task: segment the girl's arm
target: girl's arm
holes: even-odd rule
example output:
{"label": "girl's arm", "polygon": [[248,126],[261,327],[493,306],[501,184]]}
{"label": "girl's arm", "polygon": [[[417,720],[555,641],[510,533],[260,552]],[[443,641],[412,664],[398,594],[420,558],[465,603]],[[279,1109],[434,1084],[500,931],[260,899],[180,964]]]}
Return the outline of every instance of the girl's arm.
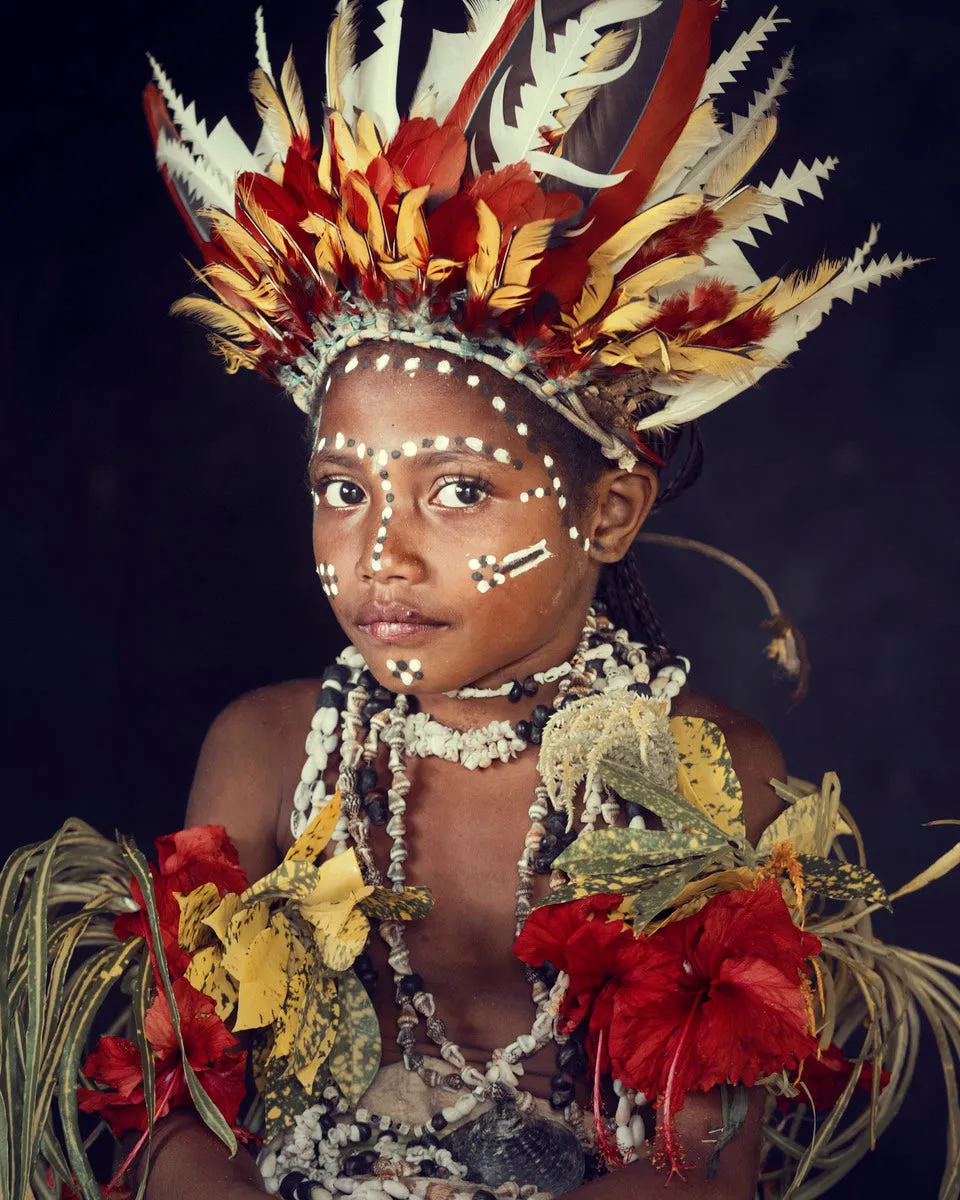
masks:
{"label": "girl's arm", "polygon": [[158,1122],[154,1136],[146,1200],[253,1200],[266,1194],[259,1171],[251,1155],[241,1146],[231,1159],[226,1148],[204,1125],[196,1114],[187,1110],[177,1110]]}

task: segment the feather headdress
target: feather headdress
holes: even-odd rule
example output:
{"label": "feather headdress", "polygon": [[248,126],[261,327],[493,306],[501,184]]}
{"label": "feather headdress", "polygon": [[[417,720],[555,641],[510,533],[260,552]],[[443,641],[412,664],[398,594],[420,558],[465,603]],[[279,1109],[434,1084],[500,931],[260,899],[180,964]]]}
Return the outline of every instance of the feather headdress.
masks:
{"label": "feather headdress", "polygon": [[908,256],[867,258],[875,235],[847,261],[823,261],[810,272],[760,279],[742,250],[806,195],[818,197],[835,160],[814,161],[759,187],[744,183],[777,131],[776,103],[791,70],[788,55],[727,129],[718,122],[712,103],[783,21],[773,9],[709,67],[710,29],[721,0],[465,0],[471,24],[466,34],[436,33],[407,117],[399,116],[396,88],[404,0],[379,4],[378,49],[362,63],[355,60],[358,0],[340,0],[328,36],[326,110],[311,130],[292,53],[277,77],[270,62],[260,9],[256,15],[257,65],[250,84],[264,129],[252,152],[224,119],[210,133],[155,61],[145,100],[159,165],[205,259],[197,275],[213,297],[187,297],[173,307],[204,322],[229,371],[254,368],[283,386],[308,411],[334,358],[361,341],[397,340],[485,362],[523,384],[599,442],[608,456],[625,464],[644,454],[643,432],[690,422],[734,396],[788,356],[838,300],[915,264]]}

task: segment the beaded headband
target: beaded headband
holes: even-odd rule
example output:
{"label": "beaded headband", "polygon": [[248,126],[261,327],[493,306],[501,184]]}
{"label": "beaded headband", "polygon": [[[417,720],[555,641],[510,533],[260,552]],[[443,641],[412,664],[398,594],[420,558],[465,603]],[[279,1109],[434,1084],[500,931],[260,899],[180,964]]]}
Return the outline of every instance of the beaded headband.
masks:
{"label": "beaded headband", "polygon": [[358,64],[355,57],[359,0],[340,0],[328,35],[326,104],[319,129],[311,129],[291,51],[277,77],[268,55],[261,10],[256,11],[256,68],[249,83],[264,128],[252,153],[224,118],[210,133],[155,61],[144,101],[161,171],[205,258],[196,275],[214,297],[184,297],[172,309],[203,321],[229,372],[252,368],[286,388],[302,410],[310,411],[333,360],[362,341],[400,342],[486,363],[560,411],[623,466],[648,456],[643,431],[676,427],[718,407],[786,359],[833,305],[918,261],[902,255],[869,260],[877,228],[848,261],[821,261],[812,272],[760,279],[741,250],[808,195],[818,197],[836,159],[802,162],[767,186],[742,184],[777,132],[776,104],[792,69],[788,53],[743,113],[721,124],[713,102],[783,21],[773,8],[708,68],[710,31],[721,0],[465,0],[471,27],[463,34],[436,32],[407,116],[399,116],[396,93],[404,0],[380,3],[379,49]]}

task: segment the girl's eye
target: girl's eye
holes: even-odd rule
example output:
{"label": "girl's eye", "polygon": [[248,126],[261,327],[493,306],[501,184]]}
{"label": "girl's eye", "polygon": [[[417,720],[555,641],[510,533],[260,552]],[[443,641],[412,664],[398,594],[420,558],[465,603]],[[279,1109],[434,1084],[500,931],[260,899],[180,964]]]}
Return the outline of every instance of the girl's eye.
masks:
{"label": "girl's eye", "polygon": [[441,507],[458,508],[475,507],[489,495],[489,488],[483,481],[473,479],[459,478],[443,483],[436,494],[436,501]]}
{"label": "girl's eye", "polygon": [[361,487],[351,481],[343,479],[335,479],[320,484],[316,490],[328,505],[334,508],[344,508],[359,505],[365,498],[365,493]]}

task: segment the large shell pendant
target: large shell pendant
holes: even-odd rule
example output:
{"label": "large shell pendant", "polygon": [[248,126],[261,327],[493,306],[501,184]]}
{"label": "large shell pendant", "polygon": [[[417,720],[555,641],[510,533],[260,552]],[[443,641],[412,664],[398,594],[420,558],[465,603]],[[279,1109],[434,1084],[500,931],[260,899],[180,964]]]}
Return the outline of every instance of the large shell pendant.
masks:
{"label": "large shell pendant", "polygon": [[451,1132],[442,1142],[456,1160],[468,1167],[467,1180],[493,1187],[512,1181],[520,1185],[535,1185],[539,1190],[559,1195],[578,1187],[584,1180],[585,1160],[579,1141],[573,1132],[559,1123],[537,1116],[527,1116],[521,1113],[514,1102],[508,1101]]}

